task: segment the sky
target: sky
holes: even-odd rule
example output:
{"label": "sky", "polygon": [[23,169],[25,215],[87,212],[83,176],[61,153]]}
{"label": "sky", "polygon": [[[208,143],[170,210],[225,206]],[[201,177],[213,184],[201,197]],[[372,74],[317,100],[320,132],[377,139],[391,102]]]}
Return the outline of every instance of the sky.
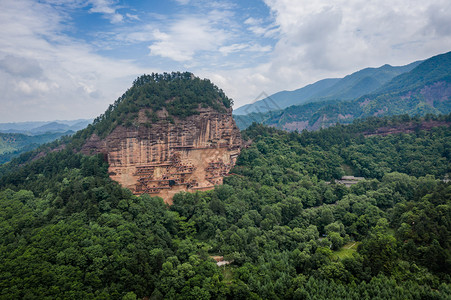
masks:
{"label": "sky", "polygon": [[154,72],[190,71],[200,78],[208,78],[233,99],[235,108],[254,101],[260,95],[296,89],[325,78],[341,77],[366,67],[378,67],[385,64],[397,66],[451,51],[451,0],[250,0],[246,1],[218,0],[146,0],[0,0],[0,123],[30,121],[67,120],[96,117],[128,89],[136,77]]}

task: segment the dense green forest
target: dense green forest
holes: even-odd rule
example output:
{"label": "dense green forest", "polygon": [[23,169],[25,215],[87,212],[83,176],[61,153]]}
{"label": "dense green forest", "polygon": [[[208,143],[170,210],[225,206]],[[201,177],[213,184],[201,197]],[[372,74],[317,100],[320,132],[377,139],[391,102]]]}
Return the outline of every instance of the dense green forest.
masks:
{"label": "dense green forest", "polygon": [[57,139],[63,136],[73,134],[73,131],[68,131],[63,133],[48,133],[36,135],[29,135],[17,133],[0,133],[0,164],[2,164],[9,161],[13,158],[18,156],[22,153],[35,149],[44,143],[48,143]]}
{"label": "dense green forest", "polygon": [[156,122],[159,118],[157,112],[165,109],[167,114],[166,120],[170,122],[174,122],[174,117],[183,118],[194,114],[198,114],[198,107],[210,107],[218,111],[224,111],[224,108],[231,108],[233,104],[233,100],[228,98],[223,91],[216,86],[208,79],[201,79],[188,72],[173,72],[169,73],[145,75],[139,77],[133,82],[133,86],[128,90],[112,104],[108,108],[105,113],[95,119],[92,126],[87,127],[92,131],[104,136],[118,125],[131,126],[145,125],[150,123],[139,124],[137,119],[138,113],[141,109],[148,109],[146,113],[149,120]]}
{"label": "dense green forest", "polygon": [[[253,143],[243,150],[231,175],[226,178],[223,185],[206,192],[176,194],[173,206],[168,206],[158,197],[136,196],[109,179],[103,156],[84,156],[74,151],[83,135],[78,134],[74,140],[66,139],[67,146],[32,161],[33,154],[25,154],[0,168],[0,299],[133,299],[147,297],[156,299],[451,299],[451,185],[445,181],[451,170],[451,129],[446,126],[406,133],[367,136],[378,128],[402,125],[407,122],[423,122],[423,119],[401,116],[388,118],[372,118],[315,132],[289,133],[255,123],[241,134]],[[345,174],[366,177],[357,184],[349,187],[334,182]],[[212,255],[220,255],[232,263],[218,268]],[[439,121],[450,121],[451,115],[427,118]]]}

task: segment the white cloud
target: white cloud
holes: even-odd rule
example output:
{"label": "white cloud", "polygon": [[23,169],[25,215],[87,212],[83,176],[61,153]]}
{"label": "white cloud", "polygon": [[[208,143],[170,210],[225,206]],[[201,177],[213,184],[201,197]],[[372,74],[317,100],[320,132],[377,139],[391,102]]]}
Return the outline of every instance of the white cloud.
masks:
{"label": "white cloud", "polygon": [[92,4],[92,9],[91,7],[90,12],[97,13],[109,14],[113,14],[116,12],[116,8],[114,8],[114,2],[105,0],[90,0],[92,1],[88,1]]}
{"label": "white cloud", "polygon": [[[1,98],[0,121],[36,119],[94,117],[100,113],[129,87],[132,80],[139,74],[158,71],[155,66],[167,72],[186,69],[201,77],[209,78],[235,100],[235,108],[252,100],[262,92],[269,94],[282,90],[295,89],[323,78],[343,76],[365,67],[386,64],[401,65],[451,50],[451,2],[447,0],[383,0],[373,1],[351,0],[320,0],[316,1],[264,0],[269,10],[248,8],[241,10],[241,2],[196,0],[172,0],[176,13],[140,10],[125,1],[107,0],[16,0],[0,2],[0,86]],[[73,37],[78,29],[71,18],[73,12],[89,13],[91,18],[105,18],[102,29],[89,28],[87,42]],[[151,70],[136,65],[152,66]],[[128,61],[116,57],[131,57]]]}
{"label": "white cloud", "polygon": [[140,19],[138,15],[134,14],[126,13],[126,17],[131,20],[139,21]]}
{"label": "white cloud", "polygon": [[153,32],[153,37],[156,41],[149,46],[150,51],[150,55],[154,55],[172,59],[173,60],[181,62],[193,60],[196,53],[203,51],[217,51],[225,41],[229,39],[229,35],[227,31],[220,29],[214,27],[212,23],[208,19],[194,18],[190,17],[175,21],[171,24],[166,32],[162,32],[158,29]]}
{"label": "white cloud", "polygon": [[138,68],[128,61],[114,60],[97,55],[89,45],[60,33],[66,28],[62,23],[64,15],[49,5],[26,0],[11,1],[0,2],[0,77],[1,104],[0,115],[0,122],[33,120],[70,119],[94,117],[103,112],[110,103],[125,91],[136,76],[145,72],[143,68]]}
{"label": "white cloud", "polygon": [[[250,17],[244,22],[255,35],[267,35],[268,28],[277,41],[267,62],[252,68],[248,68],[234,72],[240,74],[239,79],[232,75],[220,71],[224,90],[234,98],[237,107],[249,102],[263,90],[269,94],[282,90],[295,89],[327,77],[339,77],[369,66],[380,66],[386,63],[398,66],[451,50],[451,2],[447,0],[383,0],[373,1],[351,0],[321,0],[317,1],[301,0],[296,1],[286,0],[265,0],[273,17],[273,25],[264,25],[261,18]],[[262,78],[250,75],[259,73]]]}
{"label": "white cloud", "polygon": [[275,37],[278,31],[278,27],[273,24],[266,25],[264,24],[264,20],[251,17],[248,17],[244,22],[244,24],[249,25],[248,30],[249,30],[253,33],[258,36],[269,37]]}
{"label": "white cloud", "polygon": [[34,79],[29,79],[25,80],[21,80],[15,83],[15,90],[21,93],[28,95],[38,95],[42,93],[46,93],[50,91],[50,89],[56,89],[58,88],[58,84],[54,83],[55,82],[51,83]]}
{"label": "white cloud", "polygon": [[233,52],[236,52],[245,49],[249,47],[249,45],[245,44],[231,44],[233,45],[224,46],[220,47],[219,50],[223,55],[227,55]]}
{"label": "white cloud", "polygon": [[12,75],[16,75],[24,77],[41,77],[43,71],[39,64],[39,62],[35,59],[31,58],[17,57],[13,55],[8,54],[2,59],[0,59],[0,69]]}
{"label": "white cloud", "polygon": [[121,14],[117,13],[117,10],[116,1],[112,0],[89,0],[88,3],[90,3],[92,6],[89,12],[94,13],[98,13],[103,14],[106,18],[110,20],[110,22],[114,24],[122,22],[124,20],[124,16]]}
{"label": "white cloud", "polygon": [[219,48],[219,52],[223,54],[224,55],[228,55],[232,53],[241,52],[241,53],[246,52],[268,52],[272,50],[272,47],[268,45],[266,46],[262,46],[258,44],[230,44],[232,45],[223,46]]}
{"label": "white cloud", "polygon": [[[329,71],[349,69],[358,66],[376,64],[389,60],[405,63],[429,55],[418,49],[411,49],[409,44],[413,41],[418,41],[423,44],[437,43],[436,36],[422,33],[430,21],[425,11],[441,12],[450,19],[451,13],[449,9],[450,4],[445,4],[445,1],[399,0],[362,1],[358,0],[306,1],[266,0],[275,16],[275,23],[279,26],[281,33],[280,38],[276,48],[285,53],[289,52],[296,53],[296,57],[292,56],[289,58],[296,61],[309,61],[312,66]],[[448,49],[451,44],[440,41],[442,51]]]}

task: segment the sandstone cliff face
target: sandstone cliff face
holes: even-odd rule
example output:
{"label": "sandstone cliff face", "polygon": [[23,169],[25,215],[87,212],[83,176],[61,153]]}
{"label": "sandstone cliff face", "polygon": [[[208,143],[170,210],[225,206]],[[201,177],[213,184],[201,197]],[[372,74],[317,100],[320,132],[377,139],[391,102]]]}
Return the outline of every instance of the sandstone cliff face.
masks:
{"label": "sandstone cliff face", "polygon": [[[106,138],[100,139],[96,134],[92,135],[82,148],[82,153],[87,154],[101,153],[105,154],[108,160],[110,177],[136,194],[146,193],[161,197],[168,203],[172,203],[172,196],[179,191],[186,191],[207,190],[222,182],[223,178],[234,165],[241,148],[241,136],[231,114],[231,109],[224,113],[220,113],[210,108],[199,109],[199,114],[190,116],[185,119],[176,119],[171,123],[164,120],[153,123],[149,127],[141,126],[128,128],[121,126],[116,127]],[[142,124],[152,122],[147,119],[145,110],[140,110],[138,119],[138,123]],[[160,119],[164,119],[166,112],[158,111]]]}

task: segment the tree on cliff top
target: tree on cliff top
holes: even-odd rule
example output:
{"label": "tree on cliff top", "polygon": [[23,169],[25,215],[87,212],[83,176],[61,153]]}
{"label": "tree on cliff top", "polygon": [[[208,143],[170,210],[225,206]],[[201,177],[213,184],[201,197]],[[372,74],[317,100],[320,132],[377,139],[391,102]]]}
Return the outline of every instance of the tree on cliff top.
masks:
{"label": "tree on cliff top", "polygon": [[188,72],[162,73],[164,74],[153,73],[150,75],[143,75],[139,77],[133,82],[133,86],[129,89],[120,97],[115,102],[109,106],[105,113],[96,118],[91,129],[100,135],[106,135],[118,125],[131,126],[137,117],[137,113],[142,109],[149,109],[150,120],[153,122],[159,121],[156,112],[165,108],[168,113],[167,120],[172,122],[174,117],[183,118],[199,113],[197,108],[201,107],[205,108],[210,107],[220,112],[224,112],[233,105],[233,100],[227,97],[224,92],[215,85],[209,79],[201,79]]}

